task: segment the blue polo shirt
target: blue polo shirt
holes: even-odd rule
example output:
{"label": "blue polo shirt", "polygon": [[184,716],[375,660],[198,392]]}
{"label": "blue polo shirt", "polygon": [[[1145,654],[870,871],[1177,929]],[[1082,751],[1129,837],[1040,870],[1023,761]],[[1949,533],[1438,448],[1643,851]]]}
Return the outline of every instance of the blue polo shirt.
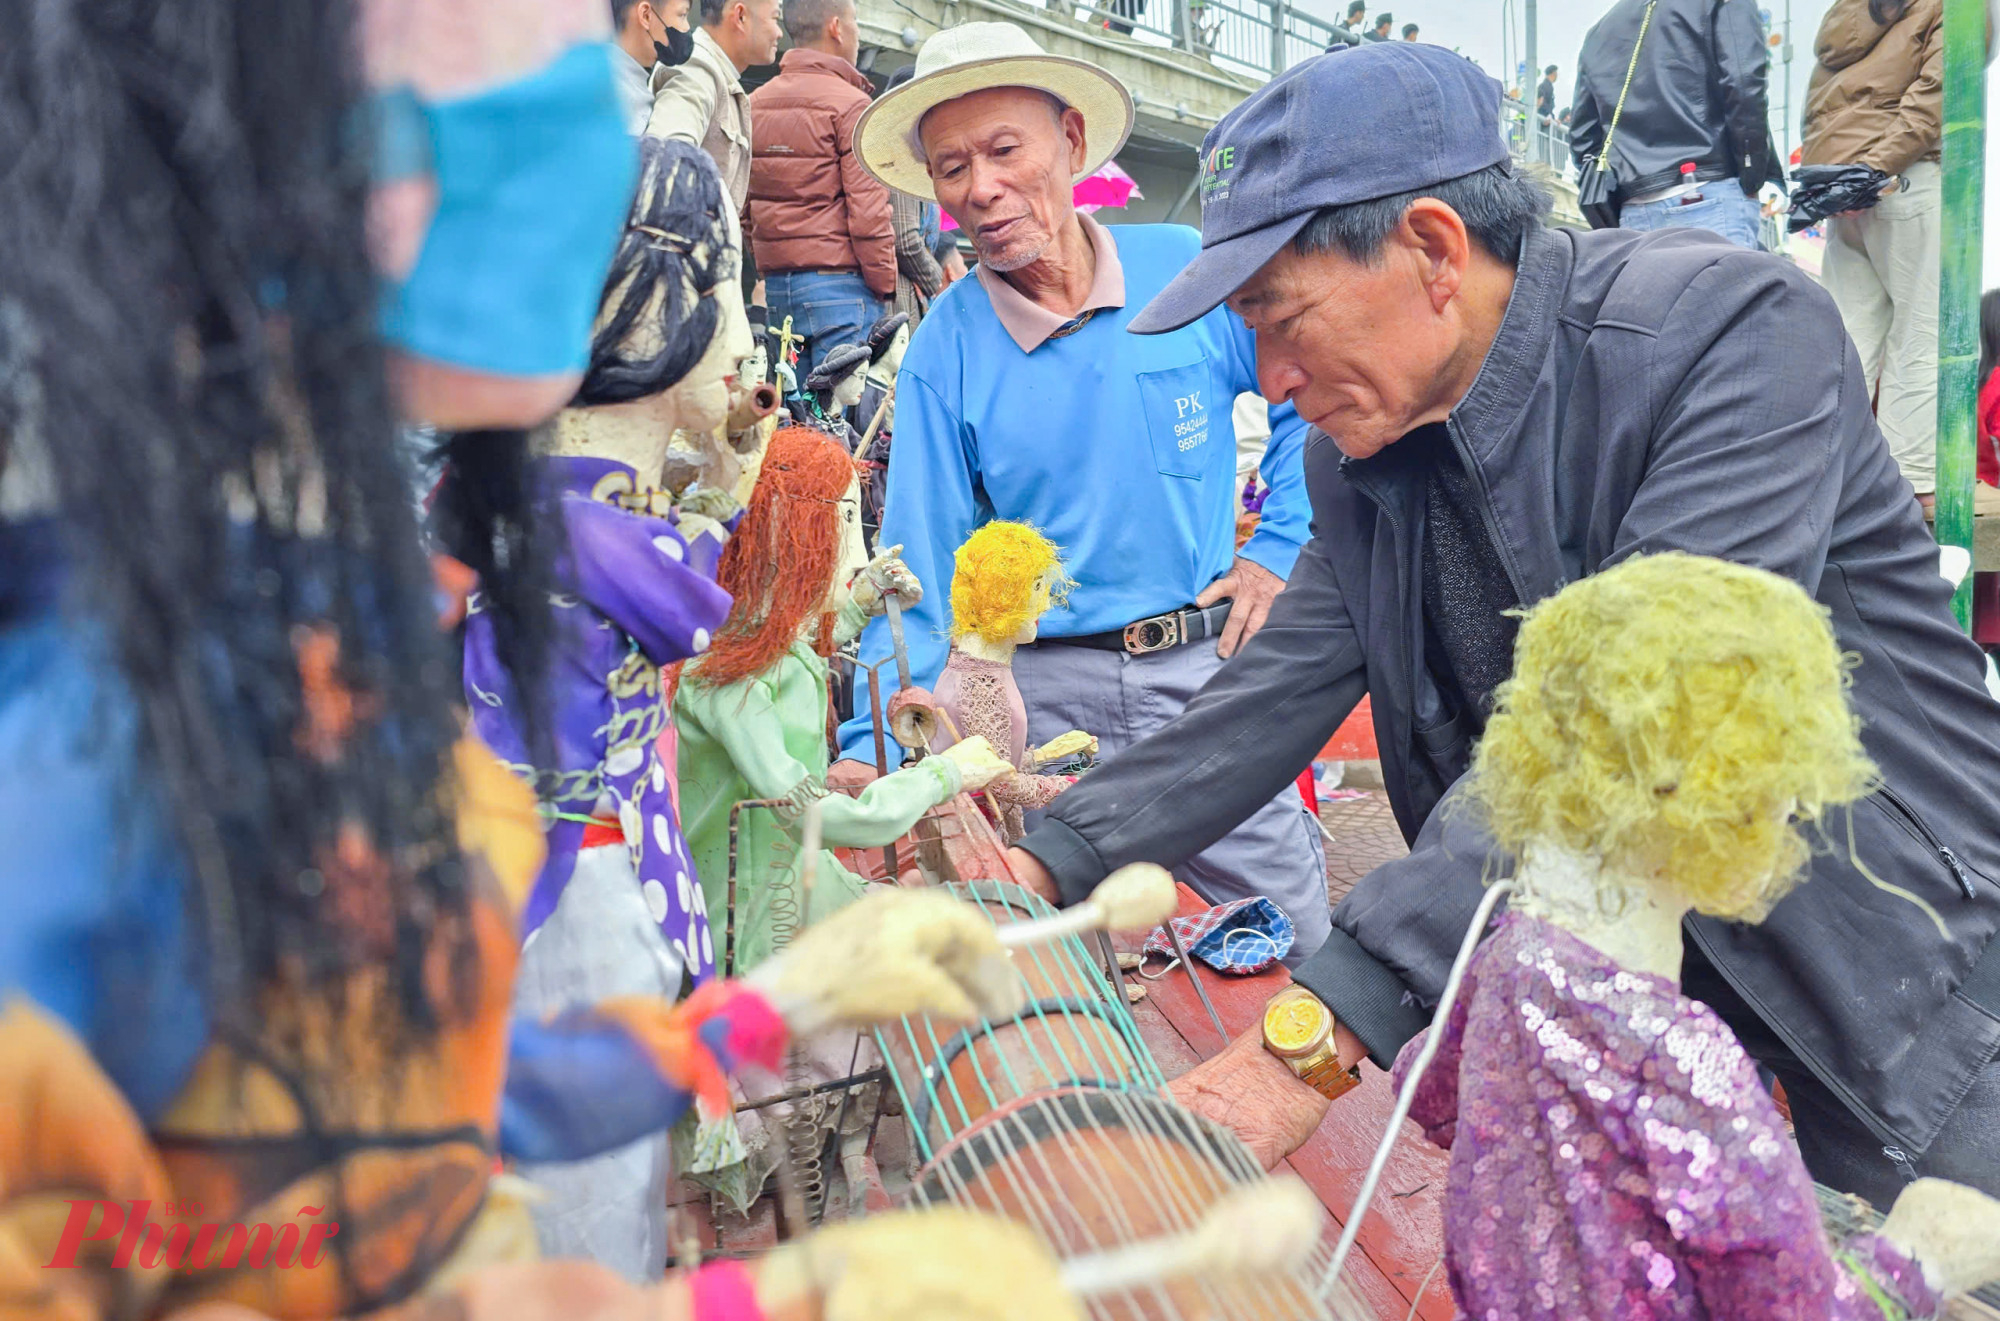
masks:
{"label": "blue polo shirt", "polygon": [[[1074,587],[1067,603],[1042,617],[1044,637],[1089,635],[1187,605],[1233,562],[1238,498],[1232,405],[1238,394],[1257,391],[1253,335],[1225,307],[1174,333],[1142,337],[1125,332],[1130,319],[1200,250],[1197,230],[1169,224],[1108,227],[1125,279],[1125,306],[1101,308],[1074,334],[1046,340],[1025,354],[1003,325],[979,279],[958,280],[940,297],[918,329],[900,371],[880,545],[902,545],[904,558],[926,587],[923,602],[903,615],[914,684],[934,686],[946,660],[949,599],[955,551],[976,528],[995,518],[1025,521],[1043,530],[1062,550]],[[1309,512],[1301,461],[1305,425],[1289,404],[1271,410],[1272,436],[1260,471],[1272,490],[1245,556],[1286,578],[1308,534]],[[873,763],[872,727],[865,713],[840,728],[842,755]],[[887,620],[877,619],[864,632],[860,652],[864,666],[891,654]],[[857,685],[857,711],[869,710],[865,675]]]}

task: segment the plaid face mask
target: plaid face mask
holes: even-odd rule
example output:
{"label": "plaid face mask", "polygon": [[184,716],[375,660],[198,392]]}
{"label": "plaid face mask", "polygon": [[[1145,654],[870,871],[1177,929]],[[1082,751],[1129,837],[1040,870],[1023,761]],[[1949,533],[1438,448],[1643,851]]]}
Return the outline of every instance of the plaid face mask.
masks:
{"label": "plaid face mask", "polygon": [[[1257,896],[1221,904],[1199,913],[1170,919],[1189,954],[1219,972],[1248,976],[1263,970],[1290,951],[1296,934],[1292,920],[1269,897]],[[1143,956],[1173,958],[1173,949],[1165,930],[1156,926],[1143,945]]]}

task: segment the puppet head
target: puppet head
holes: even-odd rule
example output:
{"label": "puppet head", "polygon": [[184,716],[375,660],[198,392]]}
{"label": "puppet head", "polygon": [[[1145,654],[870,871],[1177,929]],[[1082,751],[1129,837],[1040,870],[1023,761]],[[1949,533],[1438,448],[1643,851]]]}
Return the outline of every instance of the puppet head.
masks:
{"label": "puppet head", "polygon": [[869,378],[886,385],[895,380],[913,333],[911,319],[907,313],[891,313],[879,319],[869,330],[867,344],[870,354]]}
{"label": "puppet head", "polygon": [[[341,131],[363,123],[373,131],[370,235],[385,282],[379,307],[404,415],[448,430],[530,427],[550,417],[577,388],[605,271],[631,198],[635,161],[605,54],[611,18],[603,0],[495,0],[413,4],[403,0],[361,0],[354,39],[324,55],[341,76],[364,70],[370,89]],[[244,22],[266,7],[240,3]],[[335,55],[358,50],[361,69]]]}
{"label": "puppet head", "polygon": [[1837,647],[1825,610],[1794,582],[1758,569],[1674,552],[1636,558],[1571,585],[1525,614],[1517,644],[1513,676],[1502,688],[1471,770],[1470,788],[1499,845],[1521,858],[1531,846],[1550,845],[1602,861],[1606,874],[1652,878],[1663,896],[1717,917],[1757,921],[1795,884],[1810,850],[1798,827],[1868,793],[1876,771],[1859,744],[1859,723],[1847,703],[1848,663]]}
{"label": "puppet head", "polygon": [[817,626],[817,644],[825,655],[832,649],[831,612],[838,605],[837,590],[852,574],[853,544],[859,540],[858,507],[853,496],[859,469],[838,442],[813,428],[793,427],[778,431],[769,444],[751,500],[721,560],[717,580],[733,597],[732,611],[695,670],[704,683],[719,686],[743,680],[775,664],[808,627]]}
{"label": "puppet head", "polygon": [[1034,527],[1021,522],[993,521],[977,529],[957,551],[951,593],[953,639],[972,636],[991,646],[1017,645],[1034,640],[1038,618],[1072,585],[1062,571],[1058,548]]}
{"label": "puppet head", "polygon": [[35,43],[15,43],[0,91],[0,159],[10,163],[0,219],[0,467],[34,460],[66,541],[71,606],[101,643],[108,717],[129,710],[135,747],[110,752],[126,790],[156,792],[178,840],[214,1018],[254,1028],[273,990],[337,999],[356,976],[385,979],[395,994],[373,996],[389,1030],[428,1031],[452,1008],[421,967],[436,933],[463,926],[472,887],[451,840],[447,757],[458,735],[457,686],[403,469],[378,311],[382,276],[369,251],[370,159],[355,7],[337,0],[299,0],[277,21],[250,0],[182,0],[167,23],[152,13],[57,0],[35,6]]}
{"label": "puppet head", "polygon": [[633,468],[639,489],[682,488],[707,456],[699,444],[683,455],[670,443],[677,429],[702,436],[713,432],[727,414],[738,363],[753,350],[739,282],[740,254],[734,221],[714,165],[697,147],[648,137],[641,142],[642,172],[639,191],[608,280],[594,335],[590,367],[573,406],[559,417],[550,448],[553,452],[615,459]]}
{"label": "puppet head", "polygon": [[591,363],[572,405],[591,408],[657,397],[671,425],[706,431],[720,425],[728,413],[729,390],[740,362],[754,350],[740,286],[741,242],[718,172],[707,154],[690,144],[649,137],[641,140],[641,184],[606,282],[591,345]]}

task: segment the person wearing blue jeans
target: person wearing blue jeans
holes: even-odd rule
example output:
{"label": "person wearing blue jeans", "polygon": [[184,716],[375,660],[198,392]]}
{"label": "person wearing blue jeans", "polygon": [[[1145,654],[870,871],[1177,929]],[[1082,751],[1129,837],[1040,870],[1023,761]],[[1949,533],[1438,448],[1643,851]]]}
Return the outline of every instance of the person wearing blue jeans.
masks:
{"label": "person wearing blue jeans", "polygon": [[1659,200],[1625,203],[1620,212],[1619,227],[1626,230],[1649,231],[1679,227],[1704,228],[1751,250],[1762,250],[1760,204],[1755,198],[1746,196],[1735,179],[1721,179],[1701,184],[1692,192]]}
{"label": "person wearing blue jeans", "polygon": [[865,343],[868,328],[883,315],[884,308],[855,271],[798,270],[767,273],[764,282],[772,325],[781,325],[789,315],[793,334],[805,337],[797,366],[797,378],[803,381],[834,346]]}

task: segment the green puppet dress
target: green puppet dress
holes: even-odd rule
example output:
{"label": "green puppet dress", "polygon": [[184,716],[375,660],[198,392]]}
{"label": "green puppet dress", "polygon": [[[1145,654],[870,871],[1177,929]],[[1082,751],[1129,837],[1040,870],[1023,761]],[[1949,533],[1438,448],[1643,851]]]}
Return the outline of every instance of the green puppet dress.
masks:
{"label": "green puppet dress", "polygon": [[[962,785],[957,767],[946,758],[932,757],[873,782],[857,798],[826,791],[828,664],[803,637],[776,664],[744,681],[718,687],[702,683],[699,664],[686,669],[672,707],[679,738],[678,765],[683,820],[712,930],[719,945],[726,927],[729,810],[738,800],[784,799],[783,807],[744,808],[739,814],[733,975],[742,975],[770,957],[785,925],[808,925],[861,896],[865,882],[837,861],[830,847],[881,847],[907,832],[925,811],[953,797]],[[822,840],[808,913],[798,885],[803,810],[814,799],[822,800]],[[858,634],[867,617],[850,599],[836,616],[835,635],[841,642]]]}

